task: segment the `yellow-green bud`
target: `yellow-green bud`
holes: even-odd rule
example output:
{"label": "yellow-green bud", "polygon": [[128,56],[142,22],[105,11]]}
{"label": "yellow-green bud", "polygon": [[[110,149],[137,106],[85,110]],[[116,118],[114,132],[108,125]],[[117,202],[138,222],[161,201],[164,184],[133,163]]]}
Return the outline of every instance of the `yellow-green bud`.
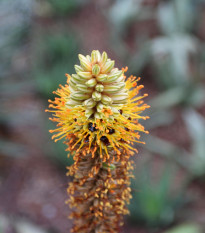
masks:
{"label": "yellow-green bud", "polygon": [[87,59],[90,63],[91,61],[91,56],[87,55],[86,56]]}
{"label": "yellow-green bud", "polygon": [[78,72],[83,72],[84,71],[82,67],[78,65],[73,66],[75,67],[76,74]]}
{"label": "yellow-green bud", "polygon": [[93,100],[96,101],[100,101],[101,99],[101,93],[100,93],[96,91],[94,91],[92,95]]}
{"label": "yellow-green bud", "polygon": [[92,98],[85,100],[83,103],[86,108],[91,108],[95,107],[96,103]]}
{"label": "yellow-green bud", "polygon": [[71,93],[75,92],[75,89],[70,85],[69,84],[69,89]]}
{"label": "yellow-green bud", "polygon": [[89,80],[85,83],[88,87],[94,87],[97,83],[96,79],[95,78],[93,78]]}
{"label": "yellow-green bud", "polygon": [[111,107],[111,111],[113,112],[113,116],[115,117],[119,115],[120,113],[117,108],[113,107]]}
{"label": "yellow-green bud", "polygon": [[91,71],[92,69],[91,63],[89,61],[86,57],[80,54],[78,55],[80,62],[80,63],[82,67],[85,71]]}
{"label": "yellow-green bud", "polygon": [[102,114],[98,112],[95,112],[94,117],[97,119],[102,119]]}
{"label": "yellow-green bud", "polygon": [[[74,80],[73,75],[72,76],[69,81],[69,86],[70,84],[75,86],[76,84],[76,80]],[[78,83],[78,82],[77,81],[77,83]]]}
{"label": "yellow-green bud", "polygon": [[101,102],[106,105],[108,105],[112,103],[113,102],[111,98],[105,95],[102,95]]}
{"label": "yellow-green bud", "polygon": [[97,84],[95,87],[96,91],[101,92],[103,92],[104,88],[105,87],[101,84]]}
{"label": "yellow-green bud", "polygon": [[[125,104],[127,103],[128,95],[127,91],[125,87],[125,82],[124,78],[123,71],[118,69],[119,68],[114,68],[114,61],[108,58],[106,51],[101,54],[98,50],[94,50],[91,54],[91,56],[87,55],[88,56],[79,55],[80,63],[82,65],[75,65],[75,69],[77,74],[73,74],[69,81],[69,87],[70,95],[68,103],[65,105],[71,108],[77,105],[82,105],[87,111],[85,115],[89,117],[91,113],[91,108],[96,113],[96,117],[100,119],[107,117],[112,121],[113,117],[118,117],[119,113],[118,109],[121,109],[121,105]],[[103,113],[102,110],[110,108],[113,114],[109,115]]]}
{"label": "yellow-green bud", "polygon": [[116,113],[120,114],[118,109],[114,107],[111,107],[112,112],[115,113]]}
{"label": "yellow-green bud", "polygon": [[90,80],[88,79],[92,78],[92,73],[88,72],[79,72],[77,73],[79,77],[80,77],[84,80]]}
{"label": "yellow-green bud", "polygon": [[98,103],[97,107],[97,111],[99,112],[103,112],[102,111],[104,107],[105,106],[101,103]]}
{"label": "yellow-green bud", "polygon": [[122,71],[118,71],[113,73],[112,73],[109,75],[108,76],[107,80],[104,82],[109,83],[116,81],[122,74]]}
{"label": "yellow-green bud", "polygon": [[72,77],[69,81],[69,87],[72,87],[72,89],[77,90],[76,85],[76,83],[73,79]]}
{"label": "yellow-green bud", "polygon": [[79,83],[83,83],[86,81],[84,80],[76,74],[72,74],[72,78],[69,80],[73,80],[71,81],[76,84]]}
{"label": "yellow-green bud", "polygon": [[67,101],[66,104],[67,107],[71,107],[79,105],[83,104],[82,103],[81,101],[78,101],[70,99],[70,100]]}
{"label": "yellow-green bud", "polygon": [[112,99],[114,103],[122,103],[126,102],[127,98],[128,98],[128,94],[124,92],[120,92],[122,93],[113,94],[112,97]]}
{"label": "yellow-green bud", "polygon": [[114,81],[118,83],[119,82],[123,82],[124,80],[124,76],[122,75],[118,77],[117,80]]}
{"label": "yellow-green bud", "polygon": [[92,74],[97,76],[100,72],[100,66],[97,64],[95,64],[92,68]]}
{"label": "yellow-green bud", "polygon": [[85,85],[81,84],[77,84],[76,87],[79,91],[86,93],[91,93],[92,91],[92,89],[90,89]]}
{"label": "yellow-green bud", "polygon": [[107,80],[108,76],[105,74],[101,74],[96,77],[97,81],[102,82],[106,80]]}
{"label": "yellow-green bud", "polygon": [[121,88],[125,87],[125,83],[118,83],[117,85],[117,82],[114,86],[114,84],[112,85],[104,86],[104,92],[109,93],[113,93],[118,92]]}
{"label": "yellow-green bud", "polygon": [[86,109],[85,111],[85,115],[88,119],[95,111],[92,109]]}
{"label": "yellow-green bud", "polygon": [[100,62],[101,58],[101,55],[99,51],[97,50],[93,50],[91,54],[91,62],[93,63]]}
{"label": "yellow-green bud", "polygon": [[101,62],[102,67],[107,61],[107,53],[105,52],[102,53]]}
{"label": "yellow-green bud", "polygon": [[103,67],[102,68],[101,72],[104,73],[108,73],[113,69],[115,62],[113,61],[107,61]]}
{"label": "yellow-green bud", "polygon": [[77,92],[72,93],[70,97],[71,99],[79,101],[80,100],[84,100],[89,98],[90,96],[90,95],[83,93],[79,91],[75,91]]}

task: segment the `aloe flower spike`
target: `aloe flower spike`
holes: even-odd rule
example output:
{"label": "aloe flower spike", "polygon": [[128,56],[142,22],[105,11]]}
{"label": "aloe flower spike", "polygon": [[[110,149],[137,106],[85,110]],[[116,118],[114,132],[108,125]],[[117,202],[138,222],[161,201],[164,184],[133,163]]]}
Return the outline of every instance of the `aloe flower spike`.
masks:
{"label": "aloe flower spike", "polygon": [[137,151],[134,147],[134,142],[143,143],[140,139],[140,132],[148,133],[139,122],[140,119],[148,119],[140,114],[149,106],[141,100],[147,95],[140,96],[139,91],[144,87],[138,84],[139,78],[132,76],[126,78],[125,74],[127,68],[118,69],[114,67],[115,62],[108,58],[106,51],[101,54],[98,50],[93,50],[90,56],[79,55],[80,64],[75,65],[76,74],[67,75],[67,84],[62,86],[53,93],[57,95],[54,101],[49,100],[49,111],[53,113],[52,121],[57,123],[56,129],[49,131],[55,135],[51,137],[57,141],[64,138],[67,149],[73,157],[74,161],[73,165],[69,167],[67,175],[74,177],[73,181],[69,183],[67,191],[69,197],[67,202],[73,210],[70,217],[73,218],[74,225],[71,231],[74,233],[117,233],[123,223],[123,216],[129,213],[126,205],[131,198],[130,179],[132,177],[133,163],[129,158]]}

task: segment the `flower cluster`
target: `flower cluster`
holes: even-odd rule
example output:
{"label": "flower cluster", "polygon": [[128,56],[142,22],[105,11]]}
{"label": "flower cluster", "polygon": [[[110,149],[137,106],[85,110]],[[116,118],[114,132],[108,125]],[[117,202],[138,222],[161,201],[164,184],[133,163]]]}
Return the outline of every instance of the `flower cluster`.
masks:
{"label": "flower cluster", "polygon": [[106,52],[101,53],[97,50],[93,50],[90,56],[79,55],[80,65],[75,65],[76,74],[67,75],[67,84],[59,88],[55,93],[57,96],[54,101],[49,100],[51,110],[47,110],[53,113],[52,121],[57,122],[57,128],[49,132],[54,133],[52,138],[57,141],[65,137],[65,142],[68,146],[67,150],[73,155],[74,163],[69,169],[68,175],[74,176],[74,180],[69,185],[68,190],[69,198],[68,202],[74,209],[72,216],[75,222],[72,232],[94,232],[98,233],[111,232],[118,232],[122,221],[122,215],[129,214],[126,205],[131,197],[130,182],[132,163],[129,159],[136,149],[134,147],[134,142],[141,142],[139,131],[147,133],[139,122],[139,119],[147,119],[139,113],[150,107],[141,100],[147,95],[138,96],[140,90],[144,87],[138,84],[139,78],[132,76],[126,78],[125,74],[127,68],[120,70],[114,67],[114,62],[108,58]]}

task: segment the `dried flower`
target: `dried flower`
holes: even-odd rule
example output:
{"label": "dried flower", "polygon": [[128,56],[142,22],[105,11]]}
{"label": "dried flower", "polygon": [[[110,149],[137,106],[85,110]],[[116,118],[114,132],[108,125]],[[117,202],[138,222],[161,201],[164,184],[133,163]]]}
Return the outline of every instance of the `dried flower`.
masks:
{"label": "dried flower", "polygon": [[74,163],[69,169],[68,174],[74,177],[67,190],[69,197],[68,203],[74,210],[71,216],[74,220],[74,226],[71,232],[87,233],[96,232],[94,233],[118,232],[120,227],[123,223],[122,216],[129,213],[126,205],[129,201],[131,197],[130,180],[132,167],[132,162],[128,159],[137,151],[134,147],[134,142],[144,143],[138,140],[140,139],[139,131],[147,133],[144,128],[138,121],[140,119],[147,119],[148,117],[140,116],[140,113],[150,106],[144,104],[142,98],[148,95],[138,96],[139,90],[144,87],[136,83],[141,79],[131,76],[126,79],[125,73],[127,68],[120,70],[114,67],[115,62],[109,59],[106,52],[101,53],[97,50],[93,50],[90,56],[79,55],[80,65],[75,65],[76,74],[70,75],[66,74],[68,84],[59,88],[54,94],[58,95],[54,101],[49,100],[51,110],[47,110],[53,113],[52,121],[57,122],[57,128],[49,131],[55,134],[51,137],[57,141],[65,137],[65,142],[68,146],[67,150],[73,155]]}

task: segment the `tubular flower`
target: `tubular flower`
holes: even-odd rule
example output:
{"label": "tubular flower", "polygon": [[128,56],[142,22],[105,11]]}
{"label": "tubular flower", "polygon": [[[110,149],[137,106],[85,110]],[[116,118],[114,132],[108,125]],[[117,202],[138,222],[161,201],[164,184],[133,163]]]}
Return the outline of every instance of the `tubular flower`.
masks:
{"label": "tubular flower", "polygon": [[145,119],[149,118],[140,115],[142,111],[149,107],[141,100],[148,95],[138,96],[140,90],[144,87],[138,84],[139,78],[132,76],[126,78],[125,74],[127,68],[119,70],[113,66],[115,62],[109,59],[106,52],[101,53],[97,50],[93,50],[90,56],[79,55],[80,65],[75,65],[76,74],[66,74],[67,78],[67,85],[61,86],[55,93],[57,96],[54,101],[49,100],[51,110],[46,110],[53,113],[51,120],[57,123],[57,128],[49,131],[55,134],[51,137],[57,141],[64,138],[67,149],[73,157],[75,163],[68,170],[67,174],[74,177],[73,182],[69,183],[67,191],[70,199],[67,202],[74,210],[71,216],[74,220],[74,226],[71,232],[88,233],[96,233],[119,232],[119,228],[123,223],[122,216],[129,213],[126,205],[129,201],[131,197],[130,180],[132,176],[131,170],[133,169],[132,162],[128,159],[137,151],[134,147],[135,142],[144,143],[140,141],[140,132],[148,133],[138,121],[140,119]]}

